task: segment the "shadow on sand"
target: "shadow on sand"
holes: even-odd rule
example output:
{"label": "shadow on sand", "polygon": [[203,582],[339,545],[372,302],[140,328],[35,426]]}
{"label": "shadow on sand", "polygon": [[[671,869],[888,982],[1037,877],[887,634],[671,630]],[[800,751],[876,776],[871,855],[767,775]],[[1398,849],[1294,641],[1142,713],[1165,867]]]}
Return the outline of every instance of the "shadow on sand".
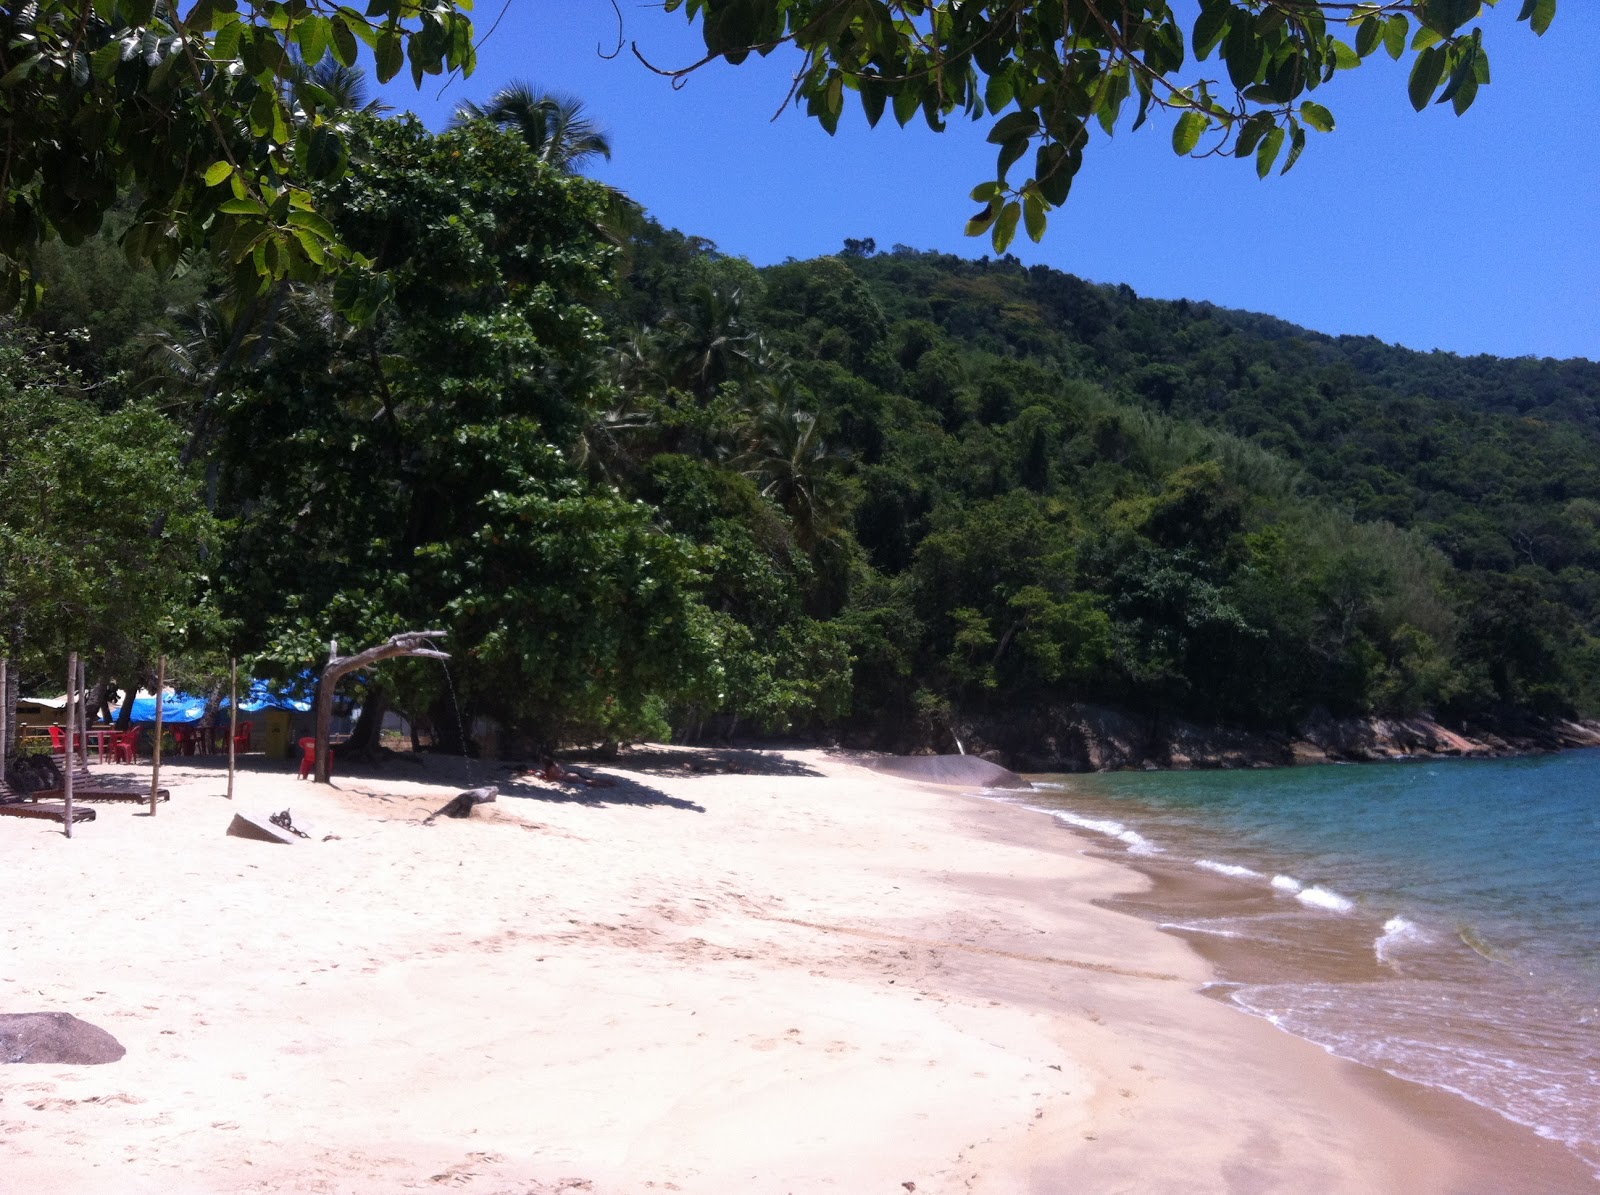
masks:
{"label": "shadow on sand", "polygon": [[497,785],[501,799],[512,798],[588,806],[597,808],[615,805],[671,808],[704,814],[705,808],[698,803],[671,796],[655,788],[630,778],[611,775],[592,786],[575,783],[556,783],[509,778],[488,781]]}
{"label": "shadow on sand", "polygon": [[[335,756],[332,780],[379,782],[394,780],[465,789],[487,784],[496,785],[502,797],[597,807],[612,805],[670,808],[704,813],[703,805],[668,794],[648,783],[646,778],[724,775],[820,777],[824,774],[800,762],[760,749],[644,747],[624,750],[616,759],[602,760],[576,753],[564,753],[564,759],[581,765],[562,764],[595,781],[591,785],[576,781],[552,784],[524,774],[530,765],[525,762],[483,760],[423,753],[390,752],[376,760]],[[237,757],[240,773],[295,774],[299,760],[270,759],[260,753]],[[226,756],[195,756],[164,760],[165,765],[210,772],[226,771]]]}
{"label": "shadow on sand", "polygon": [[788,759],[777,753],[754,749],[724,748],[720,749],[643,747],[624,751],[614,760],[591,760],[612,772],[632,772],[648,775],[667,776],[737,774],[764,776],[821,777],[822,773],[801,762]]}

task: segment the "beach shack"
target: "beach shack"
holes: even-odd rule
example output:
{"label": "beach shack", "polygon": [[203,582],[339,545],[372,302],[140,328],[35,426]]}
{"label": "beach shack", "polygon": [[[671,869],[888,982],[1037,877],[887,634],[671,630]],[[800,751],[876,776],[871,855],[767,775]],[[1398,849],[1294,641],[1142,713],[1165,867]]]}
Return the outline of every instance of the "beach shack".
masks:
{"label": "beach shack", "polygon": [[[295,744],[300,737],[314,733],[313,707],[309,696],[303,697],[291,686],[270,686],[266,681],[252,680],[239,704],[239,723],[250,723],[250,750],[263,752],[272,758],[289,758],[295,753]],[[193,726],[205,720],[208,702],[205,697],[170,689],[163,692],[162,721],[164,726],[176,728]],[[154,723],[156,714],[156,699],[153,693],[141,690],[133,699],[131,722],[142,725]],[[219,724],[225,724],[230,702],[225,696],[216,705]]]}

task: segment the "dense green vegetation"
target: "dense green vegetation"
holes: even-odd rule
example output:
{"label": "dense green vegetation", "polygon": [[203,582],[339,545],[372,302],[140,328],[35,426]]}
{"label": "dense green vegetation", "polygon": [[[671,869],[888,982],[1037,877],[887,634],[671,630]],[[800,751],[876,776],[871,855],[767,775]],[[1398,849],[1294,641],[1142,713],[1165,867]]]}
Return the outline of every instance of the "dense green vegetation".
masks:
{"label": "dense green vegetation", "polygon": [[[66,645],[86,650],[97,678],[135,681],[161,651],[198,676],[232,653],[286,676],[315,665],[333,637],[347,650],[404,629],[446,629],[461,704],[526,744],[783,729],[936,744],[963,721],[1082,701],[1245,728],[1286,729],[1314,712],[1481,717],[1592,712],[1600,622],[1600,365],[1462,358],[1315,335],[1268,318],[1154,300],[1007,260],[977,262],[851,242],[840,255],[759,270],[701,241],[637,220],[630,205],[541,148],[538,124],[490,115],[435,136],[413,121],[350,116],[345,136],[362,169],[306,185],[329,235],[373,267],[360,282],[284,276],[260,291],[194,257],[177,276],[128,269],[103,234],[35,261],[49,288],[37,311],[4,327],[6,429],[0,459],[8,484],[0,600],[11,654],[34,680],[55,674]],[[368,708],[431,712],[446,745],[458,747],[441,669],[400,661],[369,677]],[[60,497],[56,507],[16,500],[31,487]]]}

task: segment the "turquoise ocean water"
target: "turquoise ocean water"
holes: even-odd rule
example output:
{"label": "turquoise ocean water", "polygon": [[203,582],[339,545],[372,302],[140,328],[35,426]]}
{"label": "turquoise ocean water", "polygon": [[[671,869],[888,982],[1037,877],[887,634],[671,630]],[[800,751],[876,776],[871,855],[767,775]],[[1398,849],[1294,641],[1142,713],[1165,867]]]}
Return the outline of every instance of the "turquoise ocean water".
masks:
{"label": "turquoise ocean water", "polygon": [[1565,1145],[1600,1173],[1600,750],[1512,760],[1438,760],[1248,771],[1135,773],[1033,777],[1040,790],[1022,799],[1119,854],[1166,873],[1204,875],[1215,898],[1175,907],[1163,924],[1174,933],[1257,952],[1266,963],[1238,970],[1226,993],[1234,1003],[1338,1054],[1466,1097]]}

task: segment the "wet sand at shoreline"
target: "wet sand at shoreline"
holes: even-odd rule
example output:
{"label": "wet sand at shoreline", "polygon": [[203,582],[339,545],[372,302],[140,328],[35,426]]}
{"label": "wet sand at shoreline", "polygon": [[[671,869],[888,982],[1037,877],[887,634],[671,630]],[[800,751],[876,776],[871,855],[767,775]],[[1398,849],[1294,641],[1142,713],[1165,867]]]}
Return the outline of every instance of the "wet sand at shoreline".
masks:
{"label": "wet sand at shoreline", "polygon": [[[113,1033],[129,1053],[110,1066],[17,1065],[0,1068],[0,1169],[11,1189],[45,1192],[715,1192],[1481,1191],[1488,1175],[1464,1150],[1455,1111],[1396,1094],[1378,1077],[1200,994],[1212,969],[1192,948],[1125,913],[1096,906],[1144,884],[1035,813],[882,776],[826,752],[697,753],[664,748],[620,760],[612,788],[548,785],[442,759],[316,789],[280,769],[241,775],[236,806],[264,813],[287,807],[318,839],[285,847],[224,837],[231,812],[216,770],[190,765],[163,771],[174,797],[154,818],[108,806],[70,842],[42,822],[0,822],[0,896],[6,909],[0,1012],[68,1011]],[[461,787],[499,781],[503,796],[467,821],[419,822]]]}

